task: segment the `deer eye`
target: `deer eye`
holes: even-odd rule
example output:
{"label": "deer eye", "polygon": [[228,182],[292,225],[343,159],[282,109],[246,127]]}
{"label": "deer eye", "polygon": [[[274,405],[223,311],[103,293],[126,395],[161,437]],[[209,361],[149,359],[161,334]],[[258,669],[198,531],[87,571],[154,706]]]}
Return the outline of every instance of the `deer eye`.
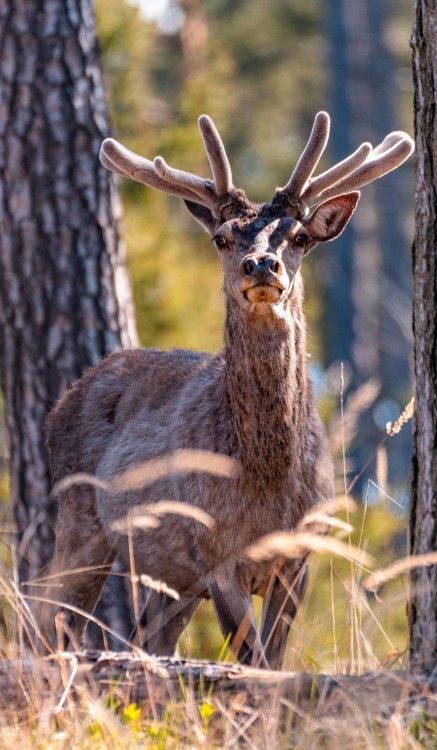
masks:
{"label": "deer eye", "polygon": [[308,240],[308,236],[302,233],[299,233],[294,239],[294,243],[299,247],[304,247],[306,244]]}
{"label": "deer eye", "polygon": [[223,249],[226,245],[226,241],[224,237],[220,235],[217,235],[213,237],[213,241],[217,249]]}

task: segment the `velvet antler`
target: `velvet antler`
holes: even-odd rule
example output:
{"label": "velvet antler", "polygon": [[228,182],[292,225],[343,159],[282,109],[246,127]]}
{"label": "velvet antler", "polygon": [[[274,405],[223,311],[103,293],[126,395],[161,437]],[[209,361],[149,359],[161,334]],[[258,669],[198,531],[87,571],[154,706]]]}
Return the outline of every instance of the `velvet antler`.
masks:
{"label": "velvet antler", "polygon": [[[396,168],[405,161],[414,149],[414,143],[406,133],[399,131],[388,134],[380,145],[372,149],[371,143],[364,143],[352,154],[317,177],[312,176],[327,145],[330,127],[330,118],[326,112],[318,112],[308,142],[286,186],[277,190],[272,203],[300,219],[319,203],[356,190]],[[244,193],[233,186],[231,169],[222,140],[212,120],[206,114],[199,117],[199,126],[214,179],[206,179],[187,172],[170,167],[160,155],[153,162],[132,152],[110,137],[102,143],[100,158],[103,165],[113,171],[154,188],[183,198],[191,210],[202,223],[207,224],[206,214],[201,215],[193,209],[196,205],[202,206],[210,211],[215,220],[231,218],[242,205],[247,209],[250,205]],[[231,206],[229,217],[224,214],[224,208]]]}
{"label": "velvet antler", "polygon": [[240,192],[233,186],[231,169],[222,140],[212,120],[206,114],[199,117],[199,126],[212,172],[213,180],[202,178],[190,173],[170,167],[161,156],[157,156],[153,162],[140,156],[129,150],[113,139],[109,138],[104,141],[101,148],[100,158],[103,165],[113,171],[147,185],[180,197],[187,201],[199,204],[210,209],[214,217],[219,218],[222,207],[229,202],[229,197]]}
{"label": "velvet antler", "polygon": [[318,112],[308,142],[286,186],[277,190],[274,200],[286,198],[293,211],[300,215],[304,215],[314,206],[329,199],[354,191],[400,166],[410,155],[414,149],[414,142],[406,133],[399,131],[391,133],[374,149],[370,143],[364,143],[351,155],[315,178],[312,175],[325,149],[329,138],[330,118],[326,112]]}

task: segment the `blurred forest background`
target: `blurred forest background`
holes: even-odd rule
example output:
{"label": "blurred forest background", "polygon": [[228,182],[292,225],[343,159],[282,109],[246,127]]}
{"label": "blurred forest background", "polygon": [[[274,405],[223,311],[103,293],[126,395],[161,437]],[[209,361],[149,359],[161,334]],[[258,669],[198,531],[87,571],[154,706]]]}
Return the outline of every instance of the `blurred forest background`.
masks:
{"label": "blurred forest background", "polygon": [[[411,0],[239,0],[96,0],[96,12],[112,134],[129,148],[150,158],[160,153],[170,165],[206,176],[210,172],[196,123],[202,112],[211,115],[223,138],[233,169],[234,181],[253,200],[270,200],[276,187],[286,183],[306,141],[316,112],[325,108],[332,117],[331,139],[320,170],[345,157],[363,141],[379,142],[391,130],[403,129],[412,134],[412,88],[409,43],[412,21]],[[387,438],[385,424],[396,419],[411,396],[412,337],[411,322],[411,245],[413,234],[413,180],[412,161],[365,189],[356,216],[338,241],[318,248],[305,263],[306,309],[309,326],[309,365],[337,463],[339,493],[353,483],[353,495],[363,501],[361,541],[366,540],[382,565],[404,550],[411,442],[408,425],[398,436]],[[120,180],[125,238],[141,345],[166,349],[178,346],[215,352],[221,346],[224,311],[220,265],[209,238],[190,217],[182,202],[128,180]],[[320,602],[329,603],[334,578],[341,579],[342,564],[335,572],[329,562],[314,563],[324,571],[317,594],[313,588],[294,626],[293,646],[297,668],[325,665],[321,649],[332,655],[332,644],[320,641],[320,634],[331,626],[330,603],[322,619]],[[384,634],[376,659],[402,648],[406,641],[405,593],[400,582],[393,585],[393,596],[369,619],[370,627]],[[202,609],[189,630],[185,647],[198,655],[217,658],[220,640],[212,613]],[[349,591],[339,582],[337,612],[348,624],[343,633],[350,658],[361,650],[349,649],[352,617]],[[308,610],[318,621],[308,642]],[[9,497],[5,483],[1,495]]]}

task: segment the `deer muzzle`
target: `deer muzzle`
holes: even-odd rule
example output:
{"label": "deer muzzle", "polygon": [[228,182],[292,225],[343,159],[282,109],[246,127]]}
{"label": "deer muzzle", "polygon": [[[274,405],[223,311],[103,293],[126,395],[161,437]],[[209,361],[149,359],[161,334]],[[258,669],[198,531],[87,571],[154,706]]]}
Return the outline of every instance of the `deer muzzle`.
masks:
{"label": "deer muzzle", "polygon": [[262,302],[273,304],[278,301],[282,293],[287,287],[286,280],[287,276],[284,264],[278,257],[272,254],[267,254],[259,255],[254,254],[246,256],[241,262],[240,267],[240,272],[242,279],[240,290],[249,301],[256,304]]}

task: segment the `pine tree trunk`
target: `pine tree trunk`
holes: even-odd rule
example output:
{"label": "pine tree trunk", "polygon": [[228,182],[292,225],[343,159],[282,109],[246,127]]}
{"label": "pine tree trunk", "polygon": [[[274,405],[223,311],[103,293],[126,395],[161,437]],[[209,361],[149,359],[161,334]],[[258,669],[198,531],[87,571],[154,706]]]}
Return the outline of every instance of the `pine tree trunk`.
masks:
{"label": "pine tree trunk", "polygon": [[[0,362],[10,447],[10,463],[13,501],[20,534],[18,562],[21,579],[32,577],[51,560],[53,552],[54,505],[48,501],[50,480],[43,436],[43,418],[71,382],[108,352],[136,343],[135,323],[119,230],[119,203],[113,178],[98,162],[99,147],[108,130],[107,118],[91,0],[5,0],[0,6],[0,187]],[[117,580],[109,594],[113,620],[126,621],[127,613]]]}
{"label": "pine tree trunk", "polygon": [[[436,201],[437,177],[437,127],[435,117],[435,104],[437,93],[437,0],[415,0],[415,24],[412,37],[415,96],[416,178],[416,230],[413,257],[414,284],[413,319],[415,343],[415,364],[416,392],[414,434],[414,449],[411,504],[411,542],[412,554],[417,555],[437,550],[437,240],[437,206]],[[430,668],[435,669],[437,658],[437,566],[419,568],[411,574],[410,628],[410,647],[411,665],[414,670]]]}

